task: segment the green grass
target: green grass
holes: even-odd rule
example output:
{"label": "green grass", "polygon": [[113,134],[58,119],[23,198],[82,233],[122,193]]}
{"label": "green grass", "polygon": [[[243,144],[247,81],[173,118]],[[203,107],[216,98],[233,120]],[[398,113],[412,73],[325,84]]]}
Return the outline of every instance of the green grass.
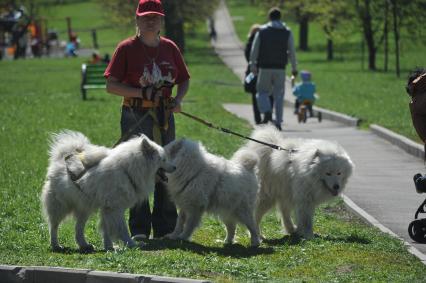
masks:
{"label": "green grass", "polygon": [[[316,215],[314,230],[317,236],[311,241],[297,241],[288,236],[282,237],[280,224],[273,212],[267,216],[262,223],[264,233],[269,239],[258,249],[247,248],[249,241],[244,229],[238,229],[238,244],[230,247],[223,247],[224,229],[219,221],[212,217],[205,217],[202,226],[195,234],[191,243],[151,240],[144,250],[129,250],[122,247],[114,252],[102,252],[102,242],[97,230],[97,216],[92,217],[86,230],[87,239],[96,246],[97,253],[83,255],[78,253],[73,238],[73,221],[65,222],[60,229],[60,241],[64,245],[73,249],[67,254],[50,253],[48,229],[42,217],[39,199],[46,172],[49,133],[65,129],[81,131],[95,143],[110,146],[119,138],[120,98],[107,94],[103,91],[88,91],[89,101],[82,102],[79,90],[81,64],[86,58],[8,61],[0,61],[0,122],[0,152],[0,264],[59,266],[209,279],[222,282],[270,281],[317,282],[426,282],[424,265],[408,252],[401,242],[365,225],[345,210],[341,199],[321,207]],[[208,45],[208,37],[201,28],[195,36],[187,38],[188,48],[185,56],[191,73],[191,87],[184,104],[184,110],[209,120],[224,127],[247,134],[251,131],[248,124],[223,110],[221,104],[225,102],[240,102],[249,103],[249,97],[244,93],[237,77],[222,64]],[[185,117],[177,115],[177,136],[202,141],[211,152],[228,157],[244,142],[240,139],[215,131]],[[110,40],[118,42],[121,38],[116,32],[110,32]]]}
{"label": "green grass", "polygon": [[123,39],[134,34],[135,29],[120,29],[114,30],[112,24],[107,21],[107,16],[97,3],[94,1],[83,1],[73,4],[66,4],[58,6],[49,6],[42,11],[46,20],[49,29],[55,29],[59,35],[59,40],[68,41],[67,24],[66,18],[69,17],[71,20],[71,27],[77,34],[81,42],[81,48],[93,48],[92,29],[96,30],[99,47],[99,51],[103,53],[107,52],[111,54],[118,42],[117,39]]}
{"label": "green grass", "polygon": [[[426,59],[424,55],[426,51],[426,46],[408,40],[403,33],[401,61],[401,78],[396,78],[394,66],[394,54],[390,53],[389,72],[378,71],[374,72],[366,70],[368,61],[364,62],[364,71],[361,67],[360,34],[355,33],[349,34],[343,39],[338,40],[335,47],[336,55],[336,60],[330,62],[326,60],[325,44],[326,38],[320,28],[315,22],[311,22],[309,28],[309,44],[312,51],[306,52],[296,52],[300,70],[306,69],[311,71],[320,98],[317,102],[318,106],[348,114],[362,119],[362,127],[366,127],[372,123],[378,124],[391,130],[408,137],[416,141],[420,141],[411,124],[411,118],[408,107],[409,98],[405,91],[406,78],[409,71],[417,66],[426,66]],[[245,43],[249,28],[254,23],[265,23],[267,18],[265,9],[248,5],[246,0],[227,0],[228,6],[233,17],[237,32],[241,40]],[[292,29],[296,45],[298,45],[299,27],[286,14],[283,18]],[[377,67],[383,70],[383,53],[380,49],[377,58]],[[389,37],[390,48],[393,49],[393,38]],[[368,55],[366,50],[365,57],[366,61]]]}

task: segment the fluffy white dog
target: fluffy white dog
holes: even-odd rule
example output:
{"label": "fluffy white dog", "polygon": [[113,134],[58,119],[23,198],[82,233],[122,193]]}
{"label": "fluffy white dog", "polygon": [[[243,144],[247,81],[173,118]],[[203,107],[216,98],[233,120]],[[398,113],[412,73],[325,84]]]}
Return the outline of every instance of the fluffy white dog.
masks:
{"label": "fluffy white dog", "polygon": [[138,245],[130,238],[124,215],[126,209],[148,198],[149,194],[154,191],[156,172],[161,168],[169,172],[175,171],[175,166],[168,162],[163,148],[143,136],[134,138],[111,149],[91,144],[88,138],[79,132],[65,131],[52,136],[48,171],[41,198],[43,209],[48,222],[52,249],[58,251],[64,249],[59,245],[57,233],[59,225],[67,215],[72,215],[76,218],[75,233],[75,239],[81,251],[88,252],[93,250],[93,246],[86,242],[84,234],[84,228],[89,216],[100,209],[100,226],[103,237],[105,251],[113,248],[112,240],[121,239],[129,248]]}
{"label": "fluffy white dog", "polygon": [[[281,146],[287,150],[281,151],[253,142],[249,142],[241,149],[245,151],[249,150],[256,153],[259,157],[258,168],[258,176],[260,187],[256,208],[255,217],[259,228],[262,217],[276,204],[282,215],[283,227],[290,233],[295,233],[304,238],[309,239],[313,238],[313,220],[315,208],[320,204],[338,195],[344,189],[348,179],[352,173],[354,165],[345,150],[337,143],[324,140],[310,139],[285,139],[281,133],[271,127],[263,127],[253,131],[252,138]],[[291,217],[294,212],[297,229],[293,224]]]}
{"label": "fluffy white dog", "polygon": [[173,232],[165,237],[172,239],[189,240],[192,234],[198,225],[204,212],[210,213],[219,217],[225,224],[227,232],[225,243],[231,244],[234,238],[237,223],[243,223],[248,229],[251,236],[251,246],[258,246],[260,243],[254,219],[254,212],[256,196],[258,185],[254,170],[257,158],[254,154],[243,154],[244,158],[237,154],[230,160],[208,153],[204,147],[199,143],[184,139],[170,143],[164,148],[169,158],[177,167],[176,171],[168,175],[169,180],[168,189],[172,198],[179,209],[179,213],[176,226]]}

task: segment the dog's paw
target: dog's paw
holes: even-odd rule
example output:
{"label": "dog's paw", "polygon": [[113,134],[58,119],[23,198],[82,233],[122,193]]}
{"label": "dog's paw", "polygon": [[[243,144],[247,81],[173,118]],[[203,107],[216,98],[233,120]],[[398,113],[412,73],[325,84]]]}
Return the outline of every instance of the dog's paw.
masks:
{"label": "dog's paw", "polygon": [[143,249],[147,244],[144,242],[138,242],[136,248],[141,249]]}
{"label": "dog's paw", "polygon": [[114,247],[112,245],[110,246],[104,246],[104,251],[107,252],[111,252],[115,251]]}
{"label": "dog's paw", "polygon": [[299,238],[303,239],[308,240],[310,240],[314,238],[314,236],[313,232],[303,232],[299,231],[295,233],[293,234],[296,234]]}
{"label": "dog's paw", "polygon": [[251,241],[251,245],[249,246],[254,247],[259,247],[261,243],[261,240],[259,239],[252,239]]}
{"label": "dog's paw", "polygon": [[94,246],[90,244],[86,245],[88,246],[82,246],[79,248],[79,252],[84,254],[93,253],[95,250]]}
{"label": "dog's paw", "polygon": [[129,241],[124,244],[129,248],[131,249],[136,248],[137,248],[141,245],[140,244],[144,245],[144,243],[142,242],[138,242],[138,243],[132,240]]}
{"label": "dog's paw", "polygon": [[59,245],[55,246],[52,246],[51,249],[52,252],[61,253],[63,253],[67,251],[68,250],[64,247]]}

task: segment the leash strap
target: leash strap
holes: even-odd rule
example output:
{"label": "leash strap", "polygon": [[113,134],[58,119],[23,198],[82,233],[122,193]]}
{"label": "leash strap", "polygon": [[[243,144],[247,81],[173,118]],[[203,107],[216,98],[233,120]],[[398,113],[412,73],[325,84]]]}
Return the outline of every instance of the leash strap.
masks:
{"label": "leash strap", "polygon": [[239,137],[259,143],[277,150],[290,151],[288,152],[292,153],[297,151],[293,149],[286,149],[274,144],[272,144],[245,136],[241,134],[235,132],[228,129],[216,126],[213,124],[198,117],[188,113],[181,111],[179,113],[194,120],[203,124],[211,128],[213,128],[221,131],[225,133],[227,133],[238,136]]}
{"label": "leash strap", "polygon": [[[120,144],[122,142],[128,139],[134,132],[142,123],[150,113],[150,111],[147,111],[128,131],[123,135],[121,137],[113,146],[113,148]],[[133,110],[134,109],[130,108],[133,114],[134,116]]]}

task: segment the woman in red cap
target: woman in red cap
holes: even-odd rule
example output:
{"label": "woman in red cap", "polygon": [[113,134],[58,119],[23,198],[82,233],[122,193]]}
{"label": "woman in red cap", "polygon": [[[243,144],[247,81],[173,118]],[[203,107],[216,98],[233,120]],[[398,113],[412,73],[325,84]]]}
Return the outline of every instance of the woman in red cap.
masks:
{"label": "woman in red cap", "polygon": [[[190,76],[180,51],[174,42],[161,36],[160,32],[163,22],[164,12],[161,0],[140,0],[136,12],[137,35],[119,43],[104,74],[107,79],[107,91],[123,97],[121,116],[121,133],[124,140],[132,135],[142,133],[159,144],[164,146],[175,139],[175,128],[173,112],[180,112],[182,101],[188,89]],[[136,206],[130,210],[129,223],[131,234],[134,240],[141,240],[145,238],[149,238],[152,226],[154,238],[159,238],[173,231],[176,222],[177,214],[175,205],[170,201],[164,183],[158,182],[154,194],[154,205],[152,213],[148,201]],[[176,96],[172,99],[172,85],[177,85]]]}

